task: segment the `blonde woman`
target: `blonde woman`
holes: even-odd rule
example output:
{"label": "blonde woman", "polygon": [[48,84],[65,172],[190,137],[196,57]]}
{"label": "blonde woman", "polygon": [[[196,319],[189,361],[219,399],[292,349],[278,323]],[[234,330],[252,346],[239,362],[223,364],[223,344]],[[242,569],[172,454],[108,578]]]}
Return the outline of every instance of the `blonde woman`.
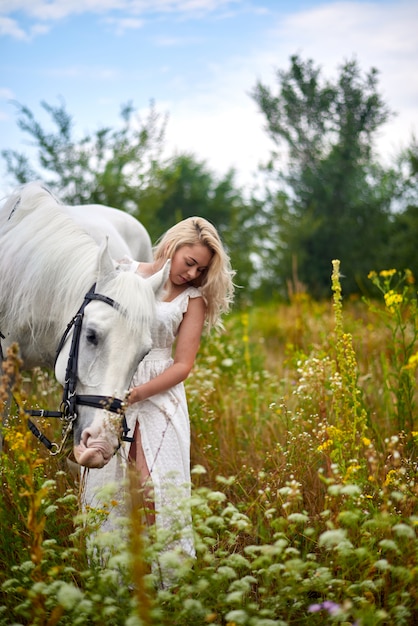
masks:
{"label": "blonde woman", "polygon": [[[125,267],[146,277],[155,273],[169,260],[171,264],[164,299],[157,304],[156,319],[152,330],[153,348],[138,366],[128,397],[127,423],[135,438],[129,449],[129,464],[137,469],[138,482],[146,494],[147,523],[156,525],[157,537],[167,536],[167,548],[175,548],[186,555],[195,556],[190,512],[186,504],[190,493],[190,426],[184,382],[190,373],[198,351],[202,332],[221,325],[221,316],[229,310],[234,294],[233,276],[230,261],[215,227],[202,217],[191,217],[180,222],[171,228],[162,236],[154,250],[154,261],[150,263],[139,263],[126,260]],[[109,473],[114,462],[102,469],[92,471]]]}

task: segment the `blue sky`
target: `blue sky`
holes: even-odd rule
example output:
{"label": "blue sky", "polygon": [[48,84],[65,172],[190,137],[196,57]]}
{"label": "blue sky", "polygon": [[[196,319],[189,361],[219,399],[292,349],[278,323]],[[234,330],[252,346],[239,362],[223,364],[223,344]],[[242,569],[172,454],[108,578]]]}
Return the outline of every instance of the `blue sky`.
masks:
{"label": "blue sky", "polygon": [[[310,58],[323,68],[324,77],[332,78],[345,60],[356,58],[364,72],[374,65],[380,72],[380,88],[386,102],[398,114],[383,130],[377,146],[383,158],[391,158],[418,130],[418,2],[411,0],[346,1],[282,0],[0,0],[0,149],[29,150],[26,137],[17,127],[14,100],[29,107],[47,128],[50,120],[40,105],[41,100],[55,106],[63,100],[75,123],[75,133],[81,136],[104,125],[115,127],[120,121],[120,106],[130,100],[144,118],[153,99],[158,111],[169,116],[166,139],[167,153],[190,151],[221,176],[232,166],[237,170],[237,183],[250,187],[259,162],[267,159],[271,146],[263,128],[264,120],[249,94],[259,79],[273,87],[277,68],[288,69],[290,55],[297,53],[304,59]],[[4,176],[4,165],[0,162],[0,195],[11,187]]]}

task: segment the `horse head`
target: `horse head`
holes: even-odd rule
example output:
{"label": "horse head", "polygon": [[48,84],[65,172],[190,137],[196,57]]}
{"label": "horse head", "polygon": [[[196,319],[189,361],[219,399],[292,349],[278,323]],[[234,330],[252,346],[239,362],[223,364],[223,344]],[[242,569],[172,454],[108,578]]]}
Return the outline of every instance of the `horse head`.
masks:
{"label": "horse head", "polygon": [[[107,242],[99,249],[97,279],[95,291],[105,298],[93,299],[84,307],[78,346],[76,389],[76,399],[80,396],[86,397],[125,398],[137,365],[151,348],[151,327],[154,319],[155,301],[161,295],[169,273],[169,263],[148,280],[130,272],[117,271],[108,251]],[[78,464],[93,468],[100,468],[107,464],[120,445],[121,429],[121,415],[107,410],[105,403],[103,408],[83,404],[76,406],[76,414],[73,425],[74,441],[74,455]],[[68,334],[56,360],[55,373],[58,381],[64,386],[74,328]]]}

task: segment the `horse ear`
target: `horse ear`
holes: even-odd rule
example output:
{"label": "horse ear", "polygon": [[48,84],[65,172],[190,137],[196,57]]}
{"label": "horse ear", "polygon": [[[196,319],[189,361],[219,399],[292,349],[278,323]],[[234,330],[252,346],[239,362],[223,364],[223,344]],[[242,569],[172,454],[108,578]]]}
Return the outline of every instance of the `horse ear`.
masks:
{"label": "horse ear", "polygon": [[166,283],[169,277],[171,262],[170,260],[167,260],[163,268],[148,278],[146,280],[150,282],[156,297],[158,298],[162,297]]}
{"label": "horse ear", "polygon": [[110,255],[108,247],[108,238],[107,236],[100,246],[98,256],[97,281],[98,283],[104,280],[108,280],[116,274],[113,260]]}

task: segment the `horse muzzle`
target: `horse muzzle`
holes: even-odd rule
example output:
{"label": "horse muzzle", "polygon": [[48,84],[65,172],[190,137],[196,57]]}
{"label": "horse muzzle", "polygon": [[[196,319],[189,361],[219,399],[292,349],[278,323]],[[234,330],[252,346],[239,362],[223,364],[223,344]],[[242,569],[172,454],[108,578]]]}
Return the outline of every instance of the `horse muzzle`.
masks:
{"label": "horse muzzle", "polygon": [[120,444],[119,432],[114,432],[118,430],[108,423],[104,428],[102,421],[97,427],[94,422],[82,431],[79,442],[74,444],[74,454],[76,461],[79,465],[91,468],[102,468],[108,463],[118,449]]}

